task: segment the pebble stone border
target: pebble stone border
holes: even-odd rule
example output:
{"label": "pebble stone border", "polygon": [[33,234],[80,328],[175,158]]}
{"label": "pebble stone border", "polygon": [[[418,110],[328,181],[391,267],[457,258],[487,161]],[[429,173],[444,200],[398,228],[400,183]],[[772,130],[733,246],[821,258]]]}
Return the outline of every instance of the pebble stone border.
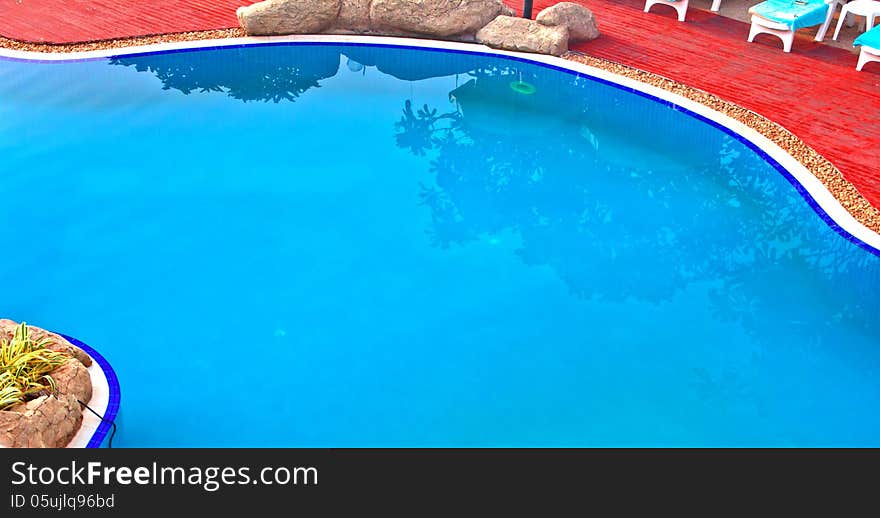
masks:
{"label": "pebble stone border", "polygon": [[[563,58],[608,71],[676,94],[709,107],[740,122],[763,135],[784,150],[803,165],[818,178],[848,212],[858,221],[875,232],[880,233],[880,210],[870,204],[834,165],[784,127],[754,112],[707,92],[683,84],[656,74],[578,52],[569,51]],[[48,53],[63,53],[113,49],[162,43],[245,37],[244,31],[239,28],[189,32],[69,44],[55,44],[24,42],[13,40],[0,36],[0,47],[20,51]]]}

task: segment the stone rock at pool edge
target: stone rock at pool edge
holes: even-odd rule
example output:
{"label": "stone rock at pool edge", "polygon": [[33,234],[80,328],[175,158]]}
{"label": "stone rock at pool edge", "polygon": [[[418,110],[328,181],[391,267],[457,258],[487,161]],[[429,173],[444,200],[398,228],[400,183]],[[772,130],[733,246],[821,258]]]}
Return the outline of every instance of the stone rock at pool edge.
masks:
{"label": "stone rock at pool edge", "polygon": [[73,394],[59,396],[44,396],[0,412],[0,444],[7,447],[30,448],[55,448],[67,446],[82,425],[82,408]]}
{"label": "stone rock at pool edge", "polygon": [[315,34],[320,33],[329,28],[336,20],[340,11],[340,0],[266,0],[252,5],[238,8],[236,14],[243,29],[249,35]]}
{"label": "stone rock at pool edge", "polygon": [[92,381],[88,370],[78,360],[72,359],[50,373],[59,393],[66,394],[71,394],[81,401],[87,402],[91,400],[92,396]]}
{"label": "stone rock at pool edge", "polygon": [[557,56],[561,55],[568,50],[568,29],[563,26],[549,26],[528,19],[506,16],[499,16],[477,32],[476,37],[477,41],[491,47],[507,50],[549,54]]}
{"label": "stone rock at pool edge", "polygon": [[546,8],[537,15],[536,21],[549,26],[565,26],[568,30],[570,42],[588,41],[596,38],[600,35],[595,18],[591,10],[579,4],[571,2],[562,2]]}
{"label": "stone rock at pool edge", "polygon": [[372,0],[341,0],[341,5],[337,19],[330,32],[341,32],[366,33],[370,31],[370,9]]}
{"label": "stone rock at pool edge", "polygon": [[472,35],[500,14],[508,14],[513,12],[500,0],[373,0],[370,9],[371,26],[376,32],[391,31],[400,31],[443,38],[461,35]]}

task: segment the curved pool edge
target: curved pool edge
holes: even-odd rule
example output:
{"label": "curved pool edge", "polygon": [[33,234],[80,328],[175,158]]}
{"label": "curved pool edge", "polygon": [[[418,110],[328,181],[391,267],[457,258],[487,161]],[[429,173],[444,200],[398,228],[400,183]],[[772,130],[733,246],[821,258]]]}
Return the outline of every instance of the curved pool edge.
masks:
{"label": "curved pool edge", "polygon": [[163,53],[233,47],[285,45],[332,44],[408,48],[505,57],[513,60],[535,64],[577,75],[622,89],[666,105],[712,125],[738,140],[757,153],[787,179],[816,213],[838,234],[874,255],[880,256],[880,234],[855,217],[816,174],[770,138],[746,124],[707,105],[654,85],[601,68],[573,60],[558,57],[493,49],[479,44],[420,39],[374,36],[346,35],[293,35],[285,36],[222,38],[178,41],[70,52],[40,52],[16,50],[0,47],[0,59],[40,63],[64,63],[90,61],[123,56],[129,57]]}
{"label": "curved pool edge", "polygon": [[[95,399],[101,396],[95,394],[89,403],[93,410],[102,415],[103,419],[98,418],[86,410],[84,412],[84,423],[80,431],[67,447],[72,448],[100,448],[106,440],[118,415],[121,399],[120,385],[117,375],[107,359],[96,350],[83,342],[71,336],[59,333],[59,335],[87,353],[93,359],[93,366],[97,365],[107,383],[106,404],[99,405],[95,404]],[[89,428],[85,419],[93,419],[98,421],[93,433],[89,434]]]}

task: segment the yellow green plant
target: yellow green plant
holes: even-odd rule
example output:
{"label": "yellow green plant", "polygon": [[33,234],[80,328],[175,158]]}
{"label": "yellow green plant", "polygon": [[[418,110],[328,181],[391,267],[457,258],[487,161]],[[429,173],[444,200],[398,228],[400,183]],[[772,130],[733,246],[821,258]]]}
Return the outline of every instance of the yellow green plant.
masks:
{"label": "yellow green plant", "polygon": [[55,383],[49,373],[62,365],[71,358],[68,354],[51,350],[47,347],[51,344],[49,338],[38,341],[31,339],[28,327],[23,321],[15,330],[11,339],[4,337],[0,338],[0,410],[22,402],[37,393],[45,391],[55,392]]}

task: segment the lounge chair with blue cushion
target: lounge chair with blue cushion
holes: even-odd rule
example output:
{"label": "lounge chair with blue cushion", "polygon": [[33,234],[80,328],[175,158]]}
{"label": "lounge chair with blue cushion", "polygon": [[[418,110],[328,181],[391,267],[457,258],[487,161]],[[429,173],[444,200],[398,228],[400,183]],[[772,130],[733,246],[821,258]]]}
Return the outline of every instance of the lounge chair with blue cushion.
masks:
{"label": "lounge chair with blue cushion", "polygon": [[767,33],[775,35],[782,40],[785,52],[790,52],[795,33],[798,29],[820,25],[821,26],[814,40],[822,41],[831,23],[835,8],[846,0],[767,0],[748,9],[751,15],[751,28],[748,41],[752,42],[757,34]]}
{"label": "lounge chair with blue cushion", "polygon": [[855,46],[861,46],[860,54],[856,70],[861,71],[864,65],[869,62],[874,61],[880,62],[880,24],[856,38],[853,44]]}

